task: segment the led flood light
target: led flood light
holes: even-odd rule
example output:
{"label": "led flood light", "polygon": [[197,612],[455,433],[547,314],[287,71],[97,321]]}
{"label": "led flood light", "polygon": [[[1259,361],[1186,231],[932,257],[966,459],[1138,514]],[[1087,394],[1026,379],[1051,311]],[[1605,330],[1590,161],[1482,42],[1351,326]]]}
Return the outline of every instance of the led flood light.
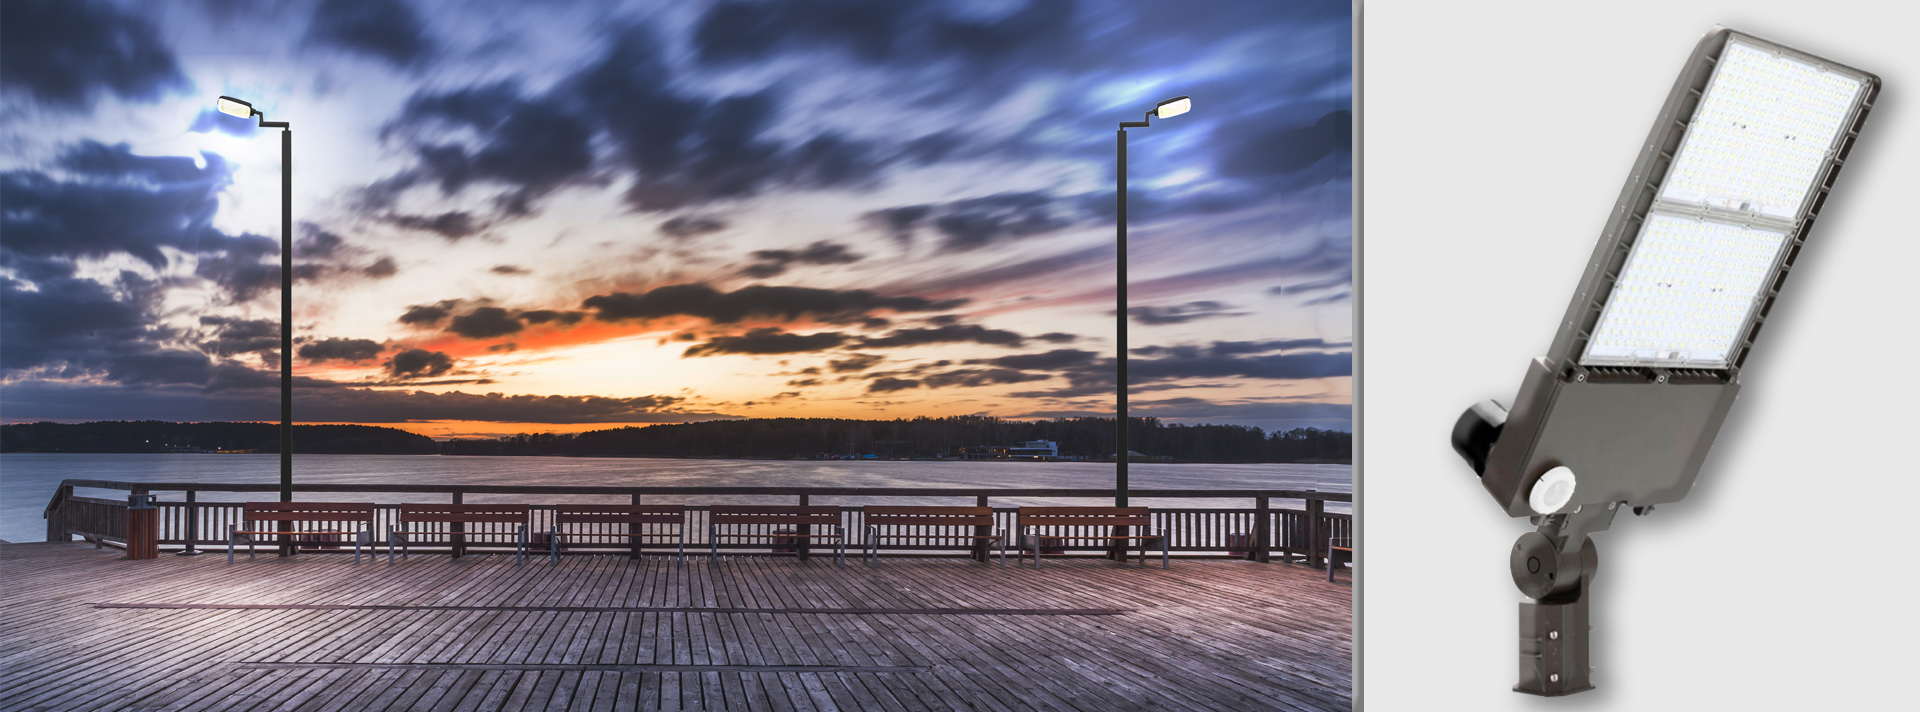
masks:
{"label": "led flood light", "polygon": [[1546,356],[1533,360],[1510,410],[1492,400],[1473,405],[1454,425],[1453,444],[1509,516],[1528,516],[1537,528],[1516,542],[1509,559],[1515,584],[1523,592],[1518,691],[1558,696],[1592,689],[1588,659],[1587,590],[1598,564],[1591,533],[1605,530],[1622,507],[1641,515],[1686,496],[1740,387],[1739,374],[1881,87],[1876,76],[1736,31],[1718,29],[1699,42],[1673,87],[1626,183]]}

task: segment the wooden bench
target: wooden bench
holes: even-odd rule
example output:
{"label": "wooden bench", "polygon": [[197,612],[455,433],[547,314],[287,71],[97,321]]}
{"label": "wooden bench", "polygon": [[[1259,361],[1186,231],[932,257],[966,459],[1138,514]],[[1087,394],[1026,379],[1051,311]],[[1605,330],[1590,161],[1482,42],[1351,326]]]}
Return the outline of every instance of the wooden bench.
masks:
{"label": "wooden bench", "polygon": [[1335,582],[1335,572],[1340,563],[1342,556],[1350,563],[1353,559],[1353,551],[1350,538],[1344,537],[1331,537],[1329,541],[1328,564],[1328,582]]}
{"label": "wooden bench", "polygon": [[[1157,534],[1147,533],[1151,525],[1150,509],[1146,507],[1019,507],[1018,528],[1022,549],[1020,556],[1024,557],[1027,549],[1031,549],[1038,569],[1045,542],[1059,540],[1094,540],[1117,544],[1124,542],[1139,542],[1141,564],[1145,562],[1146,542],[1156,540],[1162,544],[1163,568],[1170,568],[1169,541],[1166,528],[1159,529]],[[1070,527],[1119,528],[1119,532],[1088,534],[1042,534],[1041,529],[1057,529]],[[1142,534],[1134,535],[1128,533],[1131,527],[1139,527]]]}
{"label": "wooden bench", "polygon": [[[710,565],[718,566],[719,539],[785,539],[798,543],[800,554],[804,556],[807,540],[817,538],[830,538],[835,540],[836,560],[844,568],[845,531],[840,522],[840,510],[838,506],[790,506],[712,505],[709,510]],[[754,526],[795,526],[792,532],[778,532],[731,534],[720,534],[721,526]],[[811,534],[811,526],[831,527],[833,534]]]}
{"label": "wooden bench", "polygon": [[580,536],[599,536],[624,537],[629,540],[631,558],[640,558],[642,540],[647,537],[669,536],[661,533],[646,533],[641,527],[650,524],[670,524],[676,527],[674,535],[678,540],[678,565],[684,565],[685,545],[685,505],[564,505],[555,506],[554,525],[549,535],[550,563],[557,563],[564,524],[625,524],[626,532],[589,532]]}
{"label": "wooden bench", "polygon": [[[365,545],[371,554],[375,505],[370,503],[262,502],[249,502],[244,504],[242,521],[238,525],[228,524],[228,563],[233,564],[235,546],[239,539],[247,539],[250,559],[254,557],[256,537],[286,534],[292,536],[319,533],[311,529],[301,531],[297,524],[332,523],[365,524],[354,532],[355,564],[359,563],[361,545]],[[286,531],[260,529],[257,525],[265,522],[285,522],[288,526]],[[323,533],[341,533],[336,530]]]}
{"label": "wooden bench", "polygon": [[[389,563],[393,563],[393,550],[396,539],[401,545],[403,559],[407,554],[413,537],[452,536],[452,555],[456,558],[462,555],[467,537],[490,537],[505,536],[504,532],[464,532],[464,524],[514,524],[515,528],[516,563],[523,562],[527,539],[527,526],[532,506],[523,504],[401,504],[397,523],[388,526]],[[415,531],[412,525],[421,523],[447,523],[461,526],[450,531]]]}
{"label": "wooden bench", "polygon": [[[961,539],[983,543],[1000,542],[1000,563],[1004,569],[1007,544],[1004,530],[994,528],[993,508],[982,506],[865,506],[862,510],[867,532],[866,544],[870,566],[877,568],[879,547],[882,539],[954,540]],[[882,533],[880,527],[917,527],[920,531],[903,533]],[[963,527],[962,534],[927,530]]]}

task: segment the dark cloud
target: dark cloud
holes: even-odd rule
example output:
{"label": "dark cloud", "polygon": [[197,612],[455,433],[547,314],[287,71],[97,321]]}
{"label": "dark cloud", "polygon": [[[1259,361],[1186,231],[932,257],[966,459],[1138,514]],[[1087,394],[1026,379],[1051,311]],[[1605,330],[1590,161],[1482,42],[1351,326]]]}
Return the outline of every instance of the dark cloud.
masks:
{"label": "dark cloud", "polygon": [[297,351],[298,356],[313,362],[322,362],[330,360],[357,362],[369,360],[377,357],[384,349],[378,342],[366,339],[328,338],[302,344]]}
{"label": "dark cloud", "polygon": [[585,317],[585,313],[577,311],[530,310],[519,313],[519,318],[530,324],[542,324],[552,322],[564,325],[572,325],[577,323]]}
{"label": "dark cloud", "polygon": [[0,87],[27,95],[43,105],[64,110],[88,110],[104,94],[134,101],[158,101],[168,90],[183,90],[192,86],[151,20],[122,11],[118,5],[98,0],[8,0],[0,27]]}
{"label": "dark cloud", "polygon": [[479,307],[466,314],[453,317],[446,331],[471,339],[484,339],[518,332],[523,329],[521,322],[512,316],[504,309],[496,307]]}
{"label": "dark cloud", "polygon": [[487,227],[485,223],[477,219],[470,213],[463,211],[451,211],[431,216],[398,214],[388,215],[385,219],[395,225],[409,229],[432,232],[450,240],[455,241],[477,234]]}
{"label": "dark cloud", "polygon": [[498,264],[490,268],[489,271],[496,274],[507,275],[524,275],[531,274],[531,270],[521,266],[509,264]]}
{"label": "dark cloud", "polygon": [[1325,349],[1334,348],[1343,349],[1352,347],[1350,342],[1330,342],[1317,338],[1302,339],[1283,339],[1256,341],[1215,341],[1204,347],[1196,345],[1150,346],[1130,349],[1131,353],[1144,356],[1168,356],[1191,359],[1205,355],[1218,356],[1232,356],[1269,353],[1301,349]]}
{"label": "dark cloud", "polygon": [[1352,140],[1350,111],[1338,110],[1325,114],[1309,127],[1291,127],[1274,121],[1270,115],[1249,114],[1227,123],[1215,131],[1216,168],[1224,176],[1234,178],[1262,178],[1301,171],[1330,155],[1343,154],[1350,158]]}
{"label": "dark cloud", "polygon": [[1036,354],[1018,354],[987,359],[969,360],[969,364],[982,364],[1014,369],[1058,371],[1087,367],[1100,364],[1104,359],[1098,354],[1088,351],[1073,349],[1058,349]]}
{"label": "dark cloud", "polygon": [[1198,301],[1185,304],[1160,307],[1149,306],[1131,307],[1127,310],[1130,318],[1143,325],[1159,325],[1182,324],[1201,319],[1236,316],[1245,316],[1247,312],[1230,311],[1234,308],[1215,301]]}
{"label": "dark cloud", "polygon": [[75,174],[77,180],[61,181],[39,171],[7,171],[0,176],[0,228],[7,238],[0,250],[24,256],[67,260],[124,253],[159,269],[169,264],[163,246],[190,253],[222,251],[232,239],[209,226],[218,208],[217,195],[231,180],[231,168],[218,154],[203,154],[204,168],[196,167],[193,158],[136,156],[126,144],[110,146],[84,140],[64,152],[55,164]]}
{"label": "dark cloud", "polygon": [[784,274],[791,265],[798,264],[824,265],[853,263],[861,260],[864,256],[849,251],[845,246],[818,240],[802,250],[758,250],[751,254],[757,262],[740,271],[742,275],[757,278],[767,278]]}
{"label": "dark cloud", "polygon": [[814,378],[809,378],[805,379],[797,379],[786,382],[786,385],[792,387],[809,387],[818,386],[822,384],[821,380]]}
{"label": "dark cloud", "polygon": [[295,242],[295,254],[315,258],[333,258],[343,253],[346,243],[344,238],[310,223],[302,224],[304,236]]}
{"label": "dark cloud", "polygon": [[818,352],[836,347],[847,341],[847,335],[836,332],[823,332],[803,335],[790,333],[774,327],[755,328],[742,335],[713,337],[708,342],[691,346],[683,353],[683,357],[697,357],[721,354],[780,354]]}
{"label": "dark cloud", "polygon": [[436,325],[450,315],[451,311],[459,305],[461,300],[446,300],[430,305],[412,305],[397,319],[400,323],[417,326],[427,326]]}
{"label": "dark cloud", "polygon": [[658,228],[659,232],[670,237],[679,238],[687,238],[719,231],[725,229],[729,223],[719,218],[708,216],[678,216],[662,222]]}
{"label": "dark cloud", "polygon": [[1352,295],[1351,291],[1343,291],[1336,293],[1327,295],[1302,302],[1302,306],[1315,306],[1340,302],[1349,300]]}
{"label": "dark cloud", "polygon": [[960,369],[928,374],[921,378],[922,384],[930,388],[957,387],[970,387],[1027,382],[1053,378],[1053,374],[1024,372],[1016,369]]}
{"label": "dark cloud", "polygon": [[451,370],[454,365],[452,358],[444,352],[433,352],[415,348],[398,352],[386,362],[385,368],[395,379],[430,378],[440,376]]}
{"label": "dark cloud", "polygon": [[276,239],[250,234],[225,240],[227,248],[218,254],[201,256],[195,268],[195,275],[214,282],[224,288],[234,303],[248,302],[265,292],[276,290],[281,286],[282,271],[280,265],[272,262],[262,262],[263,258],[276,255],[280,252],[280,243]]}
{"label": "dark cloud", "polygon": [[1319,279],[1305,280],[1283,285],[1277,285],[1268,289],[1267,293],[1273,295],[1296,294],[1351,286],[1352,282],[1352,275],[1350,271],[1337,275]]}
{"label": "dark cloud", "polygon": [[944,343],[976,343],[1002,346],[1017,347],[1025,344],[1027,337],[1012,331],[992,329],[978,325],[950,325],[938,327],[898,329],[879,337],[861,339],[856,345],[860,348],[895,348]]}
{"label": "dark cloud", "polygon": [[695,27],[693,40],[699,60],[709,64],[751,62],[767,59],[776,49],[797,48],[838,49],[870,62],[880,62],[892,55],[902,29],[902,18],[915,4],[893,0],[826,0],[801,6],[784,3],[742,2],[720,2],[711,7]]}
{"label": "dark cloud", "polygon": [[427,34],[421,19],[408,4],[400,0],[323,0],[315,12],[304,40],[310,44],[327,45],[383,60],[398,68],[414,68],[428,60],[435,51],[435,43]]}
{"label": "dark cloud", "polygon": [[[302,420],[320,422],[399,423],[440,420],[459,420],[514,423],[663,423],[736,418],[726,414],[686,409],[681,396],[651,395],[618,398],[593,396],[482,394],[348,388],[336,383],[296,379],[295,406]],[[277,420],[279,409],[278,375],[272,372],[217,366],[206,386],[152,387],[139,389],[57,381],[29,381],[7,386],[9,418],[61,420],[135,419],[220,421]]]}
{"label": "dark cloud", "polygon": [[[402,117],[382,130],[383,136],[406,130],[417,135],[432,125],[455,130],[470,129],[484,138],[477,150],[455,144],[414,143],[419,161],[415,168],[369,187],[374,205],[389,205],[399,193],[425,180],[437,183],[443,195],[453,195],[478,182],[505,186],[507,191],[495,197],[495,206],[502,214],[518,216],[531,214],[534,201],[567,184],[584,180],[593,164],[592,129],[587,120],[559,102],[541,97],[521,98],[515,83],[505,82],[439,93],[420,92],[409,99]],[[452,230],[435,230],[452,238]],[[469,216],[463,226],[472,227],[473,219]]]}
{"label": "dark cloud", "polygon": [[932,211],[933,205],[909,205],[882,209],[866,213],[864,217],[878,225],[897,241],[905,244],[911,242],[915,230]]}
{"label": "dark cloud", "polygon": [[362,273],[369,277],[378,279],[392,276],[397,273],[397,267],[391,257],[383,257],[361,269]]}
{"label": "dark cloud", "polygon": [[1005,239],[1038,235],[1056,231],[1069,226],[1071,221],[1056,216],[1052,207],[1053,199],[1043,193],[1027,192],[1023,193],[1007,193],[958,201],[945,205],[932,220],[933,226],[945,236],[944,249],[952,251],[972,250]]}
{"label": "dark cloud", "polygon": [[715,323],[735,323],[748,318],[778,318],[791,322],[808,316],[825,319],[856,318],[878,310],[901,312],[943,311],[961,306],[966,300],[932,300],[916,297],[886,297],[864,290],[833,290],[798,287],[753,285],[731,292],[721,292],[703,283],[662,286],[642,294],[618,292],[590,297],[583,301],[584,307],[595,310],[597,319],[604,321],[642,320],[684,315],[704,318]]}
{"label": "dark cloud", "polygon": [[921,384],[919,380],[884,377],[873,380],[868,384],[867,393],[883,393],[918,388]]}
{"label": "dark cloud", "polygon": [[852,353],[847,355],[844,359],[829,360],[829,366],[836,373],[845,373],[863,371],[868,369],[885,360],[884,356],[877,354]]}
{"label": "dark cloud", "polygon": [[157,306],[159,292],[132,272],[123,272],[112,287],[89,279],[43,276],[31,284],[0,276],[0,370],[19,371],[44,367],[61,367],[61,376],[76,377],[104,368],[120,355],[154,348],[153,342],[172,335],[163,327],[149,327],[152,310]]}
{"label": "dark cloud", "polygon": [[277,351],[280,346],[280,328],[277,320],[260,319],[254,320],[216,316],[201,316],[198,321],[208,333],[206,338],[199,342],[200,347],[208,353],[220,356],[230,356],[246,353],[270,352],[277,364]]}
{"label": "dark cloud", "polygon": [[1129,365],[1129,377],[1143,382],[1163,379],[1236,377],[1266,379],[1311,379],[1348,376],[1352,375],[1352,358],[1350,353],[1299,352],[1242,357],[1204,355],[1132,360]]}

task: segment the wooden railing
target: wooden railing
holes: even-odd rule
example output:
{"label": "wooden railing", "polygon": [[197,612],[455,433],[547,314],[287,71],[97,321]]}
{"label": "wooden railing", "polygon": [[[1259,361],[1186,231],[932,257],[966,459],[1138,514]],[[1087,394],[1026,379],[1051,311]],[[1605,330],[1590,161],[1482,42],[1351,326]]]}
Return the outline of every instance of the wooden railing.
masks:
{"label": "wooden railing", "polygon": [[[1153,508],[1154,527],[1168,529],[1171,550],[1191,555],[1240,556],[1265,562],[1276,552],[1285,560],[1322,565],[1329,537],[1352,537],[1352,515],[1324,512],[1325,502],[1351,502],[1351,494],[1287,490],[1128,490],[1133,499],[1251,499],[1250,508]],[[295,484],[294,491],[310,501],[367,501],[367,495],[441,494],[460,504],[467,495],[521,495],[516,500],[535,503],[527,531],[538,533],[552,530],[554,504],[537,504],[543,496],[623,496],[636,505],[645,497],[665,497],[684,502],[704,497],[750,497],[808,504],[813,497],[956,499],[951,503],[990,506],[994,498],[1087,499],[1092,505],[1111,503],[1116,491],[1108,489],[1031,488],[1027,489],[806,487],[678,487],[443,485]],[[227,526],[241,522],[243,502],[198,502],[198,493],[278,493],[278,484],[198,483],[145,483],[65,479],[46,508],[48,541],[67,541],[76,535],[97,543],[124,544],[126,500],[74,496],[75,487],[126,491],[135,494],[181,493],[182,500],[158,502],[159,542],[170,547],[224,546]],[[625,524],[570,525],[562,542],[565,551],[626,550]],[[970,540],[940,538],[931,536],[906,543],[887,541],[882,551],[981,553]],[[467,550],[512,547],[511,538],[484,534],[511,534],[511,525],[466,524]],[[722,542],[719,547],[734,553],[780,553],[806,545],[776,545],[777,527],[765,526],[733,531],[766,535],[768,542]],[[690,504],[685,527],[689,549],[708,547],[707,506]],[[863,547],[866,533],[859,505],[840,506],[850,548]],[[376,504],[375,541],[384,546],[388,525],[397,522],[399,503]],[[641,531],[659,536],[647,540],[646,547],[660,548],[675,540],[672,525],[649,525]],[[1017,507],[994,507],[996,525],[1017,534]],[[332,548],[320,541],[330,528],[321,525],[302,530],[302,548]],[[1269,506],[1273,500],[1304,500],[1306,509],[1277,509]],[[413,549],[446,548],[450,542],[436,537]],[[1091,543],[1065,549],[1097,553],[1102,548]],[[312,497],[316,494],[361,496]],[[341,536],[349,549],[352,536]]]}

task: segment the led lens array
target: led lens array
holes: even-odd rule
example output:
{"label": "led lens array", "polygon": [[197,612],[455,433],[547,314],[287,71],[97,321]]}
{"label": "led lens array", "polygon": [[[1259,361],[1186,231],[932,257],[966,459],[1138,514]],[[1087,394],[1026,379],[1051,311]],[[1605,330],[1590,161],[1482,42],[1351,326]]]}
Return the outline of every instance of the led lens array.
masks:
{"label": "led lens array", "polygon": [[1829,151],[1834,149],[1865,80],[1733,39],[1729,39],[1660,193],[1661,198],[1793,220],[1804,202]]}
{"label": "led lens array", "polygon": [[1582,362],[1589,365],[1650,365],[1723,368],[1787,237],[1786,233],[1693,218],[1654,213],[1645,222],[1607,302]]}

